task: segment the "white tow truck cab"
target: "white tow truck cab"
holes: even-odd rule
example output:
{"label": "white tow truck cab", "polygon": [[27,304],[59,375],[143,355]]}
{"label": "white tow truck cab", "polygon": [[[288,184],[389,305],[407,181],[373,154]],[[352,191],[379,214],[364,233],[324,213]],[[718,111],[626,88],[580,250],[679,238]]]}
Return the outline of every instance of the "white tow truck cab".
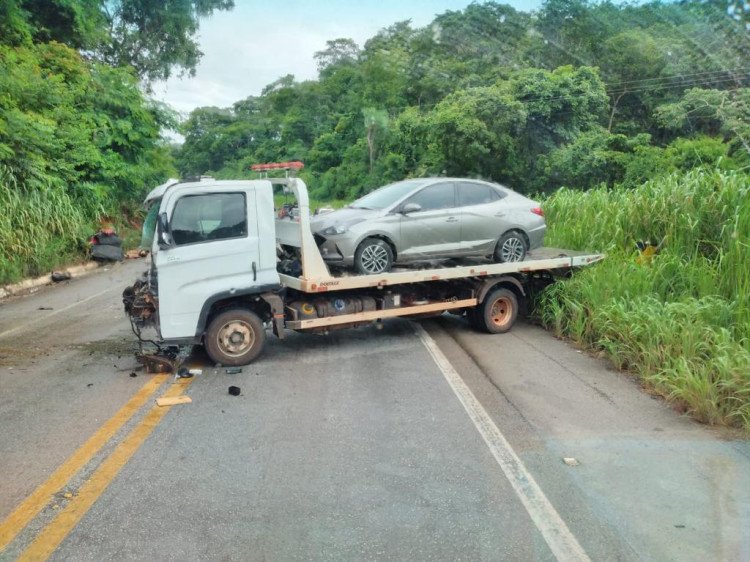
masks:
{"label": "white tow truck cab", "polygon": [[[321,256],[310,228],[310,210],[307,189],[302,179],[289,177],[231,181],[206,178],[182,183],[171,181],[153,191],[147,199],[158,208],[149,271],[122,295],[126,309],[140,342],[142,328],[155,327],[158,347],[203,344],[211,360],[224,365],[246,365],[261,353],[269,324],[275,335],[283,339],[285,329],[325,332],[333,329],[373,323],[388,317],[437,315],[447,311],[466,316],[473,327],[496,334],[510,330],[533,279],[550,279],[552,275],[602,260],[599,254],[576,255],[560,250],[541,252],[548,257],[529,256],[525,261],[513,263],[481,263],[404,270],[375,275],[332,275]],[[298,207],[297,217],[278,219],[274,207],[274,183],[295,194]],[[300,168],[298,163],[253,167],[259,171]]]}

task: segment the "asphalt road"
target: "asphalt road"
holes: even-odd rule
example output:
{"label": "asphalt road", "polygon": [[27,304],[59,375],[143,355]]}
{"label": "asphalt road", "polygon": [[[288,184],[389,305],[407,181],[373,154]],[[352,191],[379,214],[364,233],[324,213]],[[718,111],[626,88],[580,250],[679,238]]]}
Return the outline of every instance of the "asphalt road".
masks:
{"label": "asphalt road", "polygon": [[[725,432],[702,427],[645,393],[633,380],[532,325],[520,323],[509,334],[494,336],[472,333],[462,320],[448,316],[418,324],[403,320],[387,321],[382,330],[363,328],[323,336],[291,333],[285,342],[271,338],[262,358],[235,376],[211,367],[199,353],[189,360],[204,373],[184,382],[134,371],[133,338],[121,309],[120,292],[145,267],[142,261],[128,263],[0,305],[0,559],[111,560],[292,560],[296,559],[501,560],[735,560],[750,559],[750,444]],[[188,395],[193,403],[163,408],[154,405],[155,396]],[[227,394],[230,384],[242,388],[240,397]]]}

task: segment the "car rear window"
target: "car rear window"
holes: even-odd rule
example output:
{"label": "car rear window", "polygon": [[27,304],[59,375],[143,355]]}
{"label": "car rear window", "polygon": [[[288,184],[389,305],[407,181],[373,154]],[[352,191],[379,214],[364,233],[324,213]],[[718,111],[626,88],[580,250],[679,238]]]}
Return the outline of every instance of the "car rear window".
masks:
{"label": "car rear window", "polygon": [[458,194],[459,206],[469,206],[489,203],[498,200],[501,196],[498,191],[485,184],[466,182],[458,183]]}

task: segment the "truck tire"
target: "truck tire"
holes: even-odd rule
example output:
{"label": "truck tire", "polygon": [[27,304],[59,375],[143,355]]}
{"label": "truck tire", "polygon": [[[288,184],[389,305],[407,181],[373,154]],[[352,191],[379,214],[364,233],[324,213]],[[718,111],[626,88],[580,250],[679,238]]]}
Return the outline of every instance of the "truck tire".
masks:
{"label": "truck tire", "polygon": [[218,364],[232,366],[240,366],[250,364],[261,352],[266,342],[266,333],[261,319],[252,311],[242,308],[235,308],[223,312],[214,318],[210,323],[204,338],[205,349],[211,360]]}
{"label": "truck tire", "polygon": [[498,288],[489,293],[481,304],[480,304],[473,310],[468,310],[468,318],[471,325],[478,330],[490,333],[504,333],[510,330],[514,323],[518,315],[519,305],[518,300],[514,292],[509,289],[503,288]]}
{"label": "truck tire", "polygon": [[355,251],[354,262],[355,268],[359,273],[364,275],[385,273],[391,270],[393,265],[394,257],[393,251],[388,242],[378,238],[365,238]]}
{"label": "truck tire", "polygon": [[496,262],[503,263],[523,261],[526,256],[528,246],[524,235],[515,229],[504,234],[499,240],[495,249],[494,258]]}

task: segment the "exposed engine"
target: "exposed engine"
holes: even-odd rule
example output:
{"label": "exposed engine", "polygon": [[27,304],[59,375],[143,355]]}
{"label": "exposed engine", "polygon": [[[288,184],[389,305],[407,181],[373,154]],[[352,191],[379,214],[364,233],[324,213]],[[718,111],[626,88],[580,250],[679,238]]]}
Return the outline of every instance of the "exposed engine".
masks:
{"label": "exposed engine", "polygon": [[149,326],[154,326],[157,321],[158,298],[156,295],[156,291],[152,284],[148,282],[147,273],[132,285],[124,290],[122,296],[125,311],[134,327],[139,329]]}

